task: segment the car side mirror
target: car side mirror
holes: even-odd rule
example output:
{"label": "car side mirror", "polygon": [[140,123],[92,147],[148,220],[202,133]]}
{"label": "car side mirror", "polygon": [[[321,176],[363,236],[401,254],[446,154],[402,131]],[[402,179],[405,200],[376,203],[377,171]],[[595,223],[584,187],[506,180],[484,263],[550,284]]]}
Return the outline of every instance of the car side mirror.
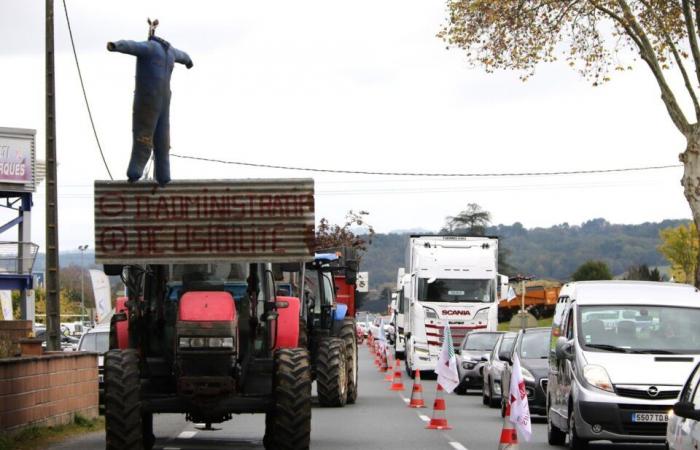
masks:
{"label": "car side mirror", "polygon": [[454,351],[456,355],[460,355],[461,353],[461,349],[459,348],[455,349]]}
{"label": "car side mirror", "polygon": [[487,357],[489,356],[482,356],[480,359],[480,361],[485,362],[487,362],[489,358]]}
{"label": "car side mirror", "polygon": [[511,353],[506,351],[501,351],[500,353],[499,351],[498,357],[501,361],[505,361],[509,363],[509,364],[512,363],[511,357]]}
{"label": "car side mirror", "polygon": [[700,420],[700,410],[696,409],[693,403],[689,402],[679,402],[673,405],[673,410],[674,414],[680,417],[689,419],[697,421]]}
{"label": "car side mirror", "polygon": [[573,342],[568,340],[563,336],[557,338],[555,349],[555,355],[557,359],[562,360],[572,360],[574,356]]}

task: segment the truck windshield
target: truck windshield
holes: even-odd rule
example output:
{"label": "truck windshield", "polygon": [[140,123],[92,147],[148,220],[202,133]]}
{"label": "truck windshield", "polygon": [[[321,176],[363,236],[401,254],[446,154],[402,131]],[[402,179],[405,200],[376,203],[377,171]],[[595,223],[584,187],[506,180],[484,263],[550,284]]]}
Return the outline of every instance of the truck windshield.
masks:
{"label": "truck windshield", "polygon": [[99,332],[89,333],[85,334],[80,345],[79,351],[85,351],[96,352],[100,354],[106,353],[109,349],[109,332],[105,331],[106,332]]}
{"label": "truck windshield", "polygon": [[697,325],[700,321],[700,308],[691,308],[660,306],[632,305],[599,305],[595,306],[581,306],[578,310],[578,341],[585,349],[626,353],[691,354],[700,354],[700,329]]}
{"label": "truck windshield", "polygon": [[495,298],[494,285],[493,280],[485,279],[434,279],[420,278],[418,281],[418,300],[428,302],[493,302]]}

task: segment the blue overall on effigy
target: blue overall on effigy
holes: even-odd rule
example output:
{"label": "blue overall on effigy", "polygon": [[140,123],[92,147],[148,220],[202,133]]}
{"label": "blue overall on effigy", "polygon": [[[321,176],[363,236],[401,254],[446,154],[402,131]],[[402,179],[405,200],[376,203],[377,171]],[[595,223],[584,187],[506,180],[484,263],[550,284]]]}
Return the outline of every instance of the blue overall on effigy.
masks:
{"label": "blue overall on effigy", "polygon": [[169,109],[171,96],[170,79],[175,63],[182,63],[189,69],[194,65],[188,54],[173,47],[166,41],[153,35],[146,41],[140,42],[125,40],[108,43],[108,50],[137,56],[136,75],[136,83],[133,108],[133,148],[127,172],[128,181],[136,181],[140,179],[152,151],[154,152],[155,168],[155,180],[162,186],[171,181],[169,162],[170,137],[169,130]]}

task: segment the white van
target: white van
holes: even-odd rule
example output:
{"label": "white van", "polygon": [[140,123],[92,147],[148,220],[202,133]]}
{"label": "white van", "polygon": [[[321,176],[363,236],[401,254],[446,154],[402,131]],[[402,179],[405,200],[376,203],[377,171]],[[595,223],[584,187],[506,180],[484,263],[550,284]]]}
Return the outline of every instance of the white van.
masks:
{"label": "white van", "polygon": [[571,449],[586,448],[588,441],[603,440],[618,442],[663,442],[670,411],[695,363],[700,360],[700,292],[692,286],[671,283],[620,281],[571,282],[563,287],[555,310],[550,348],[547,396],[548,442],[553,445],[562,445],[568,440]]}

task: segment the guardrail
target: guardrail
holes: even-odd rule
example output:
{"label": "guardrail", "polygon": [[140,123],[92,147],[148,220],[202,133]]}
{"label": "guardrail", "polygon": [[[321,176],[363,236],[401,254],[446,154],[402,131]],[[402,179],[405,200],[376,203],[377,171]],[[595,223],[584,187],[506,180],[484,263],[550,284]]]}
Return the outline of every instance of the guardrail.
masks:
{"label": "guardrail", "polygon": [[32,269],[35,261],[39,246],[36,243],[24,242],[0,241],[0,274],[9,274],[28,275],[32,273]]}

